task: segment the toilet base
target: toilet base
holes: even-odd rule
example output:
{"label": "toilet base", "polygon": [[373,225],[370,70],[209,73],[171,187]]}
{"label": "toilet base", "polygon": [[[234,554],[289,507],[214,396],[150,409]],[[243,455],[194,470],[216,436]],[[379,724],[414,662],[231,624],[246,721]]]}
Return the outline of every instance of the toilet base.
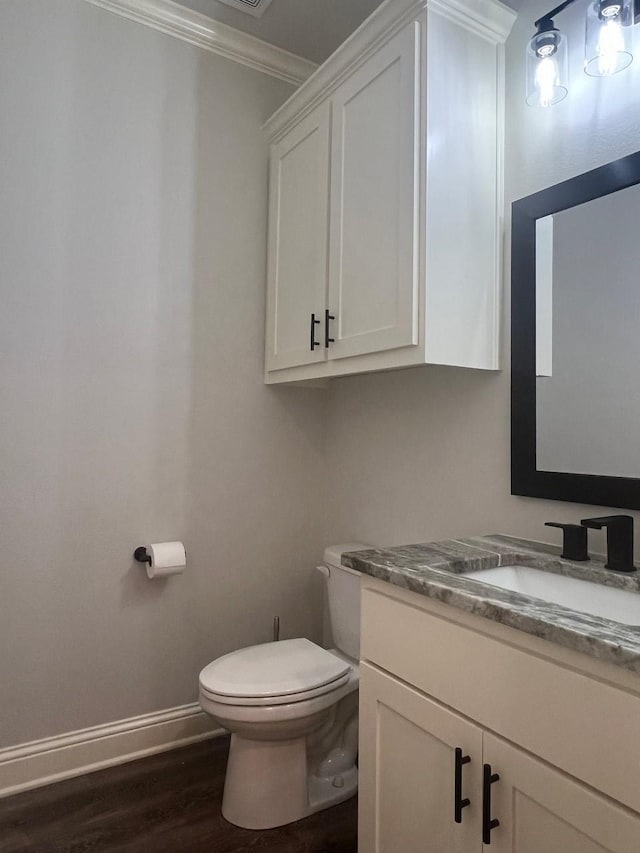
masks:
{"label": "toilet base", "polygon": [[274,742],[251,740],[233,733],[231,739],[222,806],[223,817],[232,824],[249,829],[269,829],[288,824],[349,799],[357,792],[358,774],[355,765],[335,776],[307,776],[307,742],[305,737]]}
{"label": "toilet base", "polygon": [[358,785],[358,769],[355,766],[335,777],[331,778],[313,776],[309,778],[308,782],[310,806],[307,814],[311,814],[334,806],[349,799],[357,793]]}

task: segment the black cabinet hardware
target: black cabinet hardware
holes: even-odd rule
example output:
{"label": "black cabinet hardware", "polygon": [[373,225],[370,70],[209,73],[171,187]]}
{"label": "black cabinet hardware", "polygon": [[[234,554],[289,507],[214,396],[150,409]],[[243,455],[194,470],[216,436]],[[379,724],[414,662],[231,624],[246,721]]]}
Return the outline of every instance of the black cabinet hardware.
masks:
{"label": "black cabinet hardware", "polygon": [[335,320],[335,316],[330,313],[328,308],[325,311],[325,348],[329,348],[330,343],[336,342],[334,338],[330,336],[330,321]]}
{"label": "black cabinet hardware", "polygon": [[463,750],[458,747],[455,750],[454,809],[454,821],[457,823],[462,823],[462,809],[470,805],[470,799],[462,797],[462,769],[464,765],[471,762],[471,758],[467,755],[463,755]]}
{"label": "black cabinet hardware", "polygon": [[316,318],[315,312],[311,314],[310,333],[310,350],[314,351],[316,347],[320,346],[320,342],[315,340],[315,333],[316,325],[320,325],[320,320]]}
{"label": "black cabinet hardware", "polygon": [[490,764],[484,764],[483,771],[483,843],[487,845],[491,843],[491,831],[500,825],[500,820],[491,818],[491,786],[501,778],[498,773],[492,773],[492,769]]}
{"label": "black cabinet hardware", "polygon": [[552,522],[546,522],[545,526],[557,528],[563,530],[563,546],[561,557],[575,561],[588,561],[588,536],[586,527],[578,524],[567,524]]}
{"label": "black cabinet hardware", "polygon": [[606,528],[607,560],[605,567],[612,570],[622,572],[635,572],[634,560],[634,521],[632,516],[624,515],[609,516],[583,519],[580,524],[587,528],[599,529]]}

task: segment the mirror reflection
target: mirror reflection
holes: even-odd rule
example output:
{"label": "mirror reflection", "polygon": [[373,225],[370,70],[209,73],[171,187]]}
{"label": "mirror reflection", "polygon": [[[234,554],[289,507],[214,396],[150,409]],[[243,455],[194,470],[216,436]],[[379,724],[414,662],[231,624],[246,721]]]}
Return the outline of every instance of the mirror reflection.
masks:
{"label": "mirror reflection", "polygon": [[640,443],[635,428],[640,421],[640,382],[637,369],[640,364],[640,285],[637,278],[640,265],[640,238],[637,221],[640,208],[640,185],[636,185],[540,219],[536,223],[536,440],[537,470],[640,478]]}

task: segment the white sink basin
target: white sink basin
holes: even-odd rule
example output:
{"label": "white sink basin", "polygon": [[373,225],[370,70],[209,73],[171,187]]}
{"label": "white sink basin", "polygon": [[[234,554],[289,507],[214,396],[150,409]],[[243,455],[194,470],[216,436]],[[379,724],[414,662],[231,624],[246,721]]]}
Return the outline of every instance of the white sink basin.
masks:
{"label": "white sink basin", "polygon": [[514,565],[466,573],[465,577],[471,578],[487,584],[533,597],[571,609],[628,625],[640,626],[640,594],[634,592],[561,575],[554,574],[533,568]]}

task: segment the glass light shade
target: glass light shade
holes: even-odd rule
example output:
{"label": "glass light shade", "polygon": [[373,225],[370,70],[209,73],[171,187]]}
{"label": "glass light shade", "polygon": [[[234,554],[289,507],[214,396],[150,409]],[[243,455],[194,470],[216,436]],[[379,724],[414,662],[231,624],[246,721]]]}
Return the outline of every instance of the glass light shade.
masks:
{"label": "glass light shade", "polygon": [[584,71],[591,76],[610,76],[627,67],[633,60],[632,43],[632,33],[633,13],[631,0],[597,0],[588,4],[585,31],[585,58]]}
{"label": "glass light shade", "polygon": [[567,38],[563,33],[551,27],[536,33],[529,42],[526,49],[526,101],[529,106],[548,107],[564,99],[568,92]]}

